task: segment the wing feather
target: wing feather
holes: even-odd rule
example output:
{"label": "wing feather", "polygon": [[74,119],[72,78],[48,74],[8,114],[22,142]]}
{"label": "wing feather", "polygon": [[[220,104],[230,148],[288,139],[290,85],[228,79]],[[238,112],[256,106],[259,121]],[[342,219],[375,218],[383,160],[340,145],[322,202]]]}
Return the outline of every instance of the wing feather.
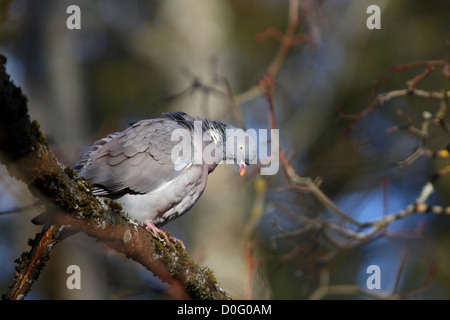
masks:
{"label": "wing feather", "polygon": [[91,148],[73,168],[78,170],[78,174],[96,186],[95,195],[111,195],[131,191],[137,193],[147,193],[157,189],[162,185],[175,181],[183,171],[182,169],[190,163],[181,164],[177,163],[176,171],[171,159],[171,150],[179,141],[171,141],[171,134],[174,129],[184,128],[172,119],[151,119],[137,122],[123,132],[112,134],[94,144]]}

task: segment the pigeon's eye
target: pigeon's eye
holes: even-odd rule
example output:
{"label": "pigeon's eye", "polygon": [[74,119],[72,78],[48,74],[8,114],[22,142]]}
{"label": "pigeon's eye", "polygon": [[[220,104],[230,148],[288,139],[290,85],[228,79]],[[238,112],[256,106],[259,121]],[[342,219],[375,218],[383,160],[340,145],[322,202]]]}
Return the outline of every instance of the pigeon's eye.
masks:
{"label": "pigeon's eye", "polygon": [[240,145],[239,148],[239,150],[243,150],[244,149],[244,145]]}

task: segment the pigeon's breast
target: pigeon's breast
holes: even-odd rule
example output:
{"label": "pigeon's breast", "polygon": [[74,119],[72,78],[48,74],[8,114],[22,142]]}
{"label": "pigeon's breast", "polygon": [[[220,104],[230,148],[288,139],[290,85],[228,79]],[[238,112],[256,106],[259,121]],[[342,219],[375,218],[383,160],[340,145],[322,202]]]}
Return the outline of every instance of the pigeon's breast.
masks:
{"label": "pigeon's breast", "polygon": [[115,200],[122,205],[125,212],[133,219],[143,224],[146,222],[151,222],[158,227],[160,227],[187,212],[197,201],[203,192],[206,186],[206,181],[208,173],[203,166],[192,165],[184,169],[185,172],[176,179],[166,182],[157,189],[144,194],[137,194],[127,193]]}

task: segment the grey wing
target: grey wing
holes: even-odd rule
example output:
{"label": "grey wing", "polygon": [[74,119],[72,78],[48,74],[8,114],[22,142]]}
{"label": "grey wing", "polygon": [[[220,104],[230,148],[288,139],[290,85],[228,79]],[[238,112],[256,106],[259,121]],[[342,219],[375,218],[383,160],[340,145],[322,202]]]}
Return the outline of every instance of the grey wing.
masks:
{"label": "grey wing", "polygon": [[180,142],[170,140],[173,130],[180,127],[175,121],[164,119],[152,119],[138,122],[122,132],[112,134],[94,144],[91,148],[73,168],[78,170],[78,175],[88,180],[96,187],[93,194],[105,196],[129,191],[137,193],[146,193],[156,190],[166,184],[177,179],[189,163],[178,164],[176,170],[172,161],[171,153],[174,146]]}

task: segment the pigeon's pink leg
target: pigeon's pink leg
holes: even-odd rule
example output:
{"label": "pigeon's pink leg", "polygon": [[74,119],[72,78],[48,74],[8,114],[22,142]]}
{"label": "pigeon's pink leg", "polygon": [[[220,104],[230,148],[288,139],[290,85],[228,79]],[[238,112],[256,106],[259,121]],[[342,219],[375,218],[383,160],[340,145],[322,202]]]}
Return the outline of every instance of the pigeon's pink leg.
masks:
{"label": "pigeon's pink leg", "polygon": [[[162,234],[164,237],[168,245],[169,244],[171,243],[168,236],[165,232],[158,228],[150,221],[146,221],[144,224],[144,227],[149,231],[155,234],[156,235]],[[185,249],[185,245],[184,244],[180,239],[173,237],[171,237],[174,241],[179,243],[181,245],[183,249]]]}

